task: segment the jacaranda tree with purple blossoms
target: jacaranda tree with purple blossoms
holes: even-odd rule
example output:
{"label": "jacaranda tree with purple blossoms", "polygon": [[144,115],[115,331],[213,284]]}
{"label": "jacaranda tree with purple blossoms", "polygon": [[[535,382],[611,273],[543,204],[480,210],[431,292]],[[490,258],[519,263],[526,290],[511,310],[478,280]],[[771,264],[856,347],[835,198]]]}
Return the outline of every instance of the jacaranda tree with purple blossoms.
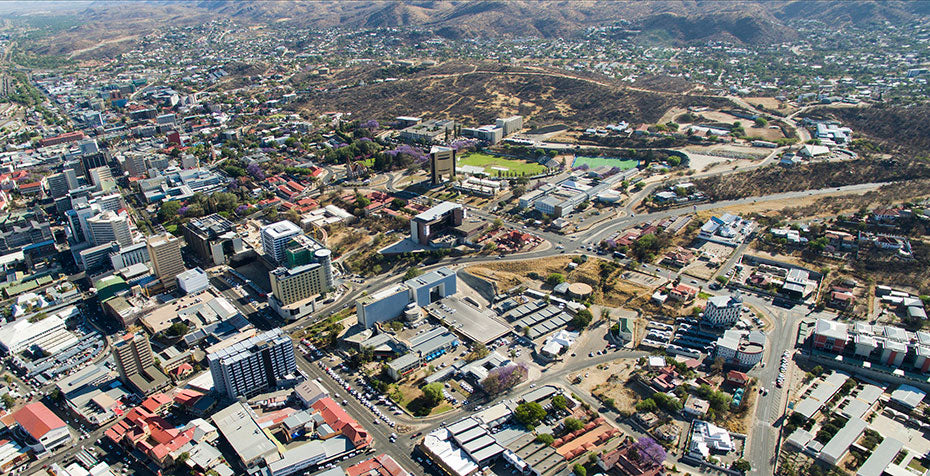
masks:
{"label": "jacaranda tree with purple blossoms", "polygon": [[666,450],[652,438],[644,436],[638,439],[634,445],[634,448],[642,461],[646,463],[650,463],[655,465],[659,465],[663,463],[667,456]]}
{"label": "jacaranda tree with purple blossoms", "polygon": [[506,391],[525,381],[528,375],[528,368],[524,363],[520,363],[497,368],[490,371],[487,376],[482,382],[482,388],[488,393],[493,395],[501,393]]}
{"label": "jacaranda tree with purple blossoms", "polygon": [[261,168],[258,163],[253,162],[247,166],[246,171],[256,180],[260,181],[265,179],[265,175],[263,170]]}

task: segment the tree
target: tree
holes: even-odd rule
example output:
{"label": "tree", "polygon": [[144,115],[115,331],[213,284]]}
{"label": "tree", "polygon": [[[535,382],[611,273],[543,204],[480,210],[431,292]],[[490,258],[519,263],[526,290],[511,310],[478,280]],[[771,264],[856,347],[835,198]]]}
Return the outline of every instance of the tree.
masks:
{"label": "tree", "polygon": [[572,432],[582,429],[584,425],[580,420],[573,418],[569,417],[564,420],[563,424],[567,431]]}
{"label": "tree", "polygon": [[536,402],[526,402],[517,406],[514,413],[516,419],[523,425],[535,425],[544,418],[547,414],[546,412],[540,404]]}
{"label": "tree", "polygon": [[173,324],[166,330],[166,334],[173,337],[177,336],[181,336],[187,334],[189,328],[184,322],[178,322]]}
{"label": "tree", "polygon": [[565,278],[562,274],[558,273],[552,273],[547,277],[546,282],[551,286],[555,286],[565,282]]}
{"label": "tree", "polygon": [[647,398],[637,403],[635,407],[638,412],[646,413],[653,412],[657,409],[657,405],[656,405],[655,401],[650,398]]}
{"label": "tree", "polygon": [[544,433],[536,436],[535,441],[542,443],[546,445],[551,445],[554,441],[554,437],[550,434]]}
{"label": "tree", "polygon": [[465,356],[465,360],[470,362],[476,360],[486,357],[489,353],[489,351],[483,343],[479,342],[474,345],[474,346],[471,352],[470,352]]}
{"label": "tree", "polygon": [[571,322],[574,327],[578,329],[584,329],[590,324],[593,319],[593,314],[587,309],[582,309],[575,314],[572,319]]}
{"label": "tree", "polygon": [[405,273],[403,279],[406,280],[412,279],[417,277],[423,274],[423,273],[420,269],[415,267],[410,267]]}
{"label": "tree", "polygon": [[551,401],[554,408],[560,411],[567,409],[567,399],[563,395],[559,394],[553,397]]}
{"label": "tree", "polygon": [[157,214],[159,221],[163,222],[167,222],[176,219],[178,216],[178,212],[181,207],[181,203],[177,201],[169,201],[161,204]]}
{"label": "tree", "polygon": [[586,476],[587,473],[585,468],[582,464],[578,463],[576,463],[573,467],[573,473],[577,476]]}
{"label": "tree", "polygon": [[652,438],[644,436],[638,439],[634,446],[638,455],[642,460],[655,465],[661,465],[665,460],[667,456],[666,450],[654,440]]}
{"label": "tree", "polygon": [[15,399],[8,393],[3,395],[0,398],[6,409],[12,409],[15,404]]}
{"label": "tree", "polygon": [[733,462],[730,468],[744,473],[750,471],[752,468],[750,462],[744,459],[740,459]]}
{"label": "tree", "polygon": [[434,382],[424,386],[421,390],[422,390],[424,401],[430,408],[437,406],[444,399],[442,383]]}
{"label": "tree", "polygon": [[523,364],[515,364],[496,368],[489,372],[486,378],[482,380],[481,385],[484,390],[489,394],[493,395],[507,391],[526,380],[528,373],[528,368]]}

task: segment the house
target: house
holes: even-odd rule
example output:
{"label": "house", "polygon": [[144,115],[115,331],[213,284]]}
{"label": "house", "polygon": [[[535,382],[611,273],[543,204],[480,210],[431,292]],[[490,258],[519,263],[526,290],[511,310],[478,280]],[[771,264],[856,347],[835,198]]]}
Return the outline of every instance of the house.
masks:
{"label": "house", "polygon": [[730,385],[741,388],[745,387],[749,382],[749,378],[747,374],[734,370],[732,370],[727,373],[725,382]]}
{"label": "house", "polygon": [[698,288],[683,284],[678,284],[669,291],[669,299],[681,302],[689,302],[697,296],[698,292]]}
{"label": "house", "polygon": [[691,397],[687,399],[682,411],[687,415],[696,418],[701,418],[707,413],[710,408],[710,405],[708,401],[695,397]]}
{"label": "house", "polygon": [[335,432],[337,432],[351,441],[356,449],[364,448],[371,445],[373,438],[363,427],[332,399],[327,396],[311,404],[312,408],[320,413],[328,426]]}
{"label": "house", "polygon": [[54,450],[61,446],[72,442],[72,437],[66,424],[62,420],[43,404],[38,401],[24,406],[13,414],[13,418],[17,424],[22,441],[28,445],[37,455]]}
{"label": "house", "polygon": [[851,309],[855,300],[854,295],[849,292],[836,289],[833,289],[830,294],[829,306],[837,309],[846,310]]}
{"label": "house", "polygon": [[694,260],[695,256],[693,252],[680,247],[673,251],[668,253],[664,256],[661,264],[678,268],[682,268],[690,264]]}

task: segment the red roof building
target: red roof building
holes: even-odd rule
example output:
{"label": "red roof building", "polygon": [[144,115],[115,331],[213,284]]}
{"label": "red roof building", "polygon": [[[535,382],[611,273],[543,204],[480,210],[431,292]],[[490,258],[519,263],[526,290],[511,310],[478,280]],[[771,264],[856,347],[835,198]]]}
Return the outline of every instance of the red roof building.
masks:
{"label": "red roof building", "polygon": [[381,454],[371,459],[363,461],[355,465],[346,468],[345,472],[347,476],[409,476],[409,473],[405,470],[391,457],[385,454]]}
{"label": "red roof building", "polygon": [[35,402],[26,405],[13,414],[14,419],[21,429],[36,441],[27,443],[38,453],[46,451],[50,451],[73,440],[72,439],[66,423],[62,420],[43,404],[39,402]]}
{"label": "red roof building", "polygon": [[162,418],[148,411],[140,406],[134,408],[127,413],[125,418],[119,421],[104,434],[115,443],[134,447],[147,456],[160,467],[164,468],[174,464],[174,458],[172,454],[192,440],[195,430],[194,426],[185,431],[175,428]]}
{"label": "red roof building", "polygon": [[353,443],[356,448],[368,446],[372,443],[373,437],[353,418],[331,398],[326,397],[314,402],[311,407],[319,412],[327,424],[334,430],[339,432]]}
{"label": "red roof building", "polygon": [[732,370],[727,373],[726,382],[729,384],[739,387],[744,387],[749,382],[749,378],[747,374],[734,370]]}

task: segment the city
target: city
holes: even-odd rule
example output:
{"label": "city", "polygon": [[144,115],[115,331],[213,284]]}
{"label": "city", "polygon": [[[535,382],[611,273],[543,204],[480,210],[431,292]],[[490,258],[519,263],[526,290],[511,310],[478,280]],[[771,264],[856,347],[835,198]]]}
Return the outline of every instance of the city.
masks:
{"label": "city", "polygon": [[0,473],[21,475],[502,476],[816,475],[930,476],[930,240],[930,136],[927,132],[930,15],[920,2],[748,1],[695,6],[681,2],[274,2],[13,2],[0,6],[0,408]]}

